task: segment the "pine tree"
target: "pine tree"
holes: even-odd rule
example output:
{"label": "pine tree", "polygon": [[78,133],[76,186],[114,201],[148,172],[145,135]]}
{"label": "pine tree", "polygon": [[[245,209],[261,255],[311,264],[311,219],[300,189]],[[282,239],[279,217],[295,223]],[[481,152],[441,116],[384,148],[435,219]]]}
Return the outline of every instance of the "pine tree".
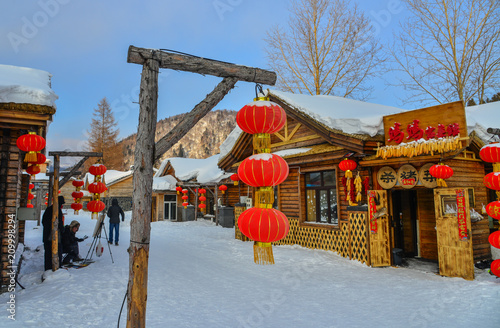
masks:
{"label": "pine tree", "polygon": [[117,139],[119,132],[112,110],[106,98],[104,98],[98,103],[98,107],[94,109],[92,121],[90,127],[88,142],[88,151],[99,152],[103,153],[102,163],[109,169],[121,169],[121,159],[122,149],[117,149]]}

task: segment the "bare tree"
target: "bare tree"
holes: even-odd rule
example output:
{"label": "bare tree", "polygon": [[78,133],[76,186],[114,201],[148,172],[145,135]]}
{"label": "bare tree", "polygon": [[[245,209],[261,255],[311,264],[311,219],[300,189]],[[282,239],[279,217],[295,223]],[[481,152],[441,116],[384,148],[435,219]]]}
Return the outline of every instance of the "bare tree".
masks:
{"label": "bare tree", "polygon": [[486,95],[499,88],[500,66],[500,2],[496,0],[403,0],[411,15],[401,26],[401,31],[396,37],[396,44],[391,52],[401,71],[407,73],[398,82],[411,93],[406,102],[442,103],[460,100],[465,104],[474,97],[484,104]]}
{"label": "bare tree", "polygon": [[375,38],[368,19],[356,6],[350,8],[348,0],[296,0],[292,2],[288,27],[284,28],[277,26],[268,31],[266,41],[267,45],[266,50],[272,69],[277,72],[278,78],[277,87],[285,91],[297,93],[334,95],[359,99],[365,99],[371,89],[365,84],[370,78],[376,76],[381,70],[381,65],[384,61],[381,55],[381,47]]}
{"label": "bare tree", "polygon": [[[121,159],[123,155],[121,149],[117,149],[117,139],[119,132],[112,110],[106,98],[104,98],[98,103],[98,107],[94,109],[93,116],[90,128],[88,142],[88,151],[103,152],[103,157],[102,162],[106,165],[108,169],[121,169]],[[87,169],[89,165],[87,162],[86,169]]]}

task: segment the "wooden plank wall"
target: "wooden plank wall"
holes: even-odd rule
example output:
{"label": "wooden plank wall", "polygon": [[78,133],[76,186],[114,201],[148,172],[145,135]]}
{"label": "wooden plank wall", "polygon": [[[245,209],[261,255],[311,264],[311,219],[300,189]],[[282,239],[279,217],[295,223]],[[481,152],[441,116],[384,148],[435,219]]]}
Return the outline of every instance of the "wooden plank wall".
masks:
{"label": "wooden plank wall", "polygon": [[[450,179],[446,180],[448,187],[463,187],[474,188],[475,200],[475,204],[474,208],[476,212],[481,213],[483,203],[485,206],[488,202],[488,189],[484,186],[483,181],[485,174],[484,166],[481,161],[465,160],[452,160],[452,161],[445,163],[453,168],[454,174]],[[473,253],[475,262],[482,260],[491,258],[491,248],[488,239],[490,233],[487,218],[480,221],[471,223],[472,227],[472,231]]]}
{"label": "wooden plank wall", "polygon": [[[9,271],[7,267],[9,266],[8,249],[9,242],[8,237],[9,224],[8,219],[9,215],[16,215],[16,209],[20,204],[21,180],[21,172],[19,150],[16,145],[16,141],[19,134],[18,130],[4,129],[0,129],[0,228],[0,242],[1,246],[0,251],[0,264],[2,269],[1,280],[0,293],[7,291],[10,278],[7,274]],[[17,249],[18,237],[15,243]],[[16,229],[19,227],[16,224]]]}

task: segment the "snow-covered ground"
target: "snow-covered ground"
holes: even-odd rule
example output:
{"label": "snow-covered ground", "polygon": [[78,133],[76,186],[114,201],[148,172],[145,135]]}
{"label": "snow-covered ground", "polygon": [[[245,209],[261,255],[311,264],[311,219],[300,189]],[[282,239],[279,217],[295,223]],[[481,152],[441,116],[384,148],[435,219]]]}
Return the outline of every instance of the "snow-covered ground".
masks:
{"label": "snow-covered ground", "polygon": [[[411,264],[409,268],[370,268],[356,261],[350,261],[331,252],[309,249],[297,246],[274,246],[275,266],[254,265],[252,243],[234,240],[234,230],[221,227],[206,221],[178,223],[165,221],[152,223],[148,286],[147,327],[405,327],[500,327],[500,281],[483,270],[476,270],[476,280],[468,281],[458,278],[447,278],[434,274],[435,267]],[[92,256],[97,261],[83,269],[61,269],[55,272],[46,271],[46,280],[42,283],[43,265],[42,229],[33,222],[28,222],[26,230],[26,248],[20,271],[19,281],[26,289],[17,288],[15,292],[15,322],[9,319],[7,310],[0,318],[0,327],[116,327],[128,280],[128,247],[130,235],[130,211],[120,229],[120,246],[111,246],[113,264],[107,245],[101,257]],[[89,214],[82,213],[75,217],[69,209],[66,219],[67,224],[74,219],[81,221],[81,228],[76,236],[91,235],[96,221],[92,221]],[[80,243],[82,257],[86,255],[92,239]],[[0,302],[6,307],[10,294],[0,294]],[[126,325],[126,304],[120,322],[120,328]]]}

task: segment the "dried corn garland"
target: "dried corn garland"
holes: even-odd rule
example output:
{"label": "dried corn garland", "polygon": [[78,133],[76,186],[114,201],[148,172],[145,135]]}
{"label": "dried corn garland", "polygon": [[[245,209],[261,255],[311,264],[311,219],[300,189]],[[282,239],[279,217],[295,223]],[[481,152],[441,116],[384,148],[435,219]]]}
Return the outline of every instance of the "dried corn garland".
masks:
{"label": "dried corn garland", "polygon": [[423,154],[430,154],[431,156],[437,153],[443,153],[457,150],[462,148],[460,134],[454,137],[447,137],[436,139],[428,139],[430,140],[421,139],[408,143],[402,143],[398,145],[393,145],[378,147],[377,150],[376,156],[385,159],[393,157],[399,157],[403,156],[409,158]]}

